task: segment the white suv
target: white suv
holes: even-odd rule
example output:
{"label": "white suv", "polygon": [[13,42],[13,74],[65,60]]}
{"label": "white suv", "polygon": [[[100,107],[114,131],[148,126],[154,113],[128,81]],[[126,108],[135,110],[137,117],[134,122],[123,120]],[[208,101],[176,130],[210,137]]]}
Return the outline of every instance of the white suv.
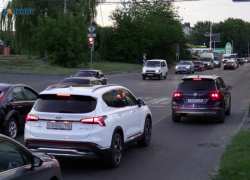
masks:
{"label": "white suv", "polygon": [[27,115],[25,127],[25,146],[34,151],[40,151],[58,157],[100,158],[107,159],[111,167],[118,167],[120,163],[123,149],[128,145],[132,143],[137,142],[139,146],[149,146],[151,141],[152,123],[152,117],[150,109],[145,104],[143,100],[137,100],[131,92],[124,87],[116,85],[99,85],[86,87],[78,86],[59,87],[41,92],[30,113]]}
{"label": "white suv", "polygon": [[142,70],[142,76],[144,81],[146,77],[149,77],[151,80],[151,77],[158,77],[160,81],[161,80],[163,76],[165,80],[166,79],[168,71],[168,68],[166,60],[156,59],[152,60],[147,60]]}

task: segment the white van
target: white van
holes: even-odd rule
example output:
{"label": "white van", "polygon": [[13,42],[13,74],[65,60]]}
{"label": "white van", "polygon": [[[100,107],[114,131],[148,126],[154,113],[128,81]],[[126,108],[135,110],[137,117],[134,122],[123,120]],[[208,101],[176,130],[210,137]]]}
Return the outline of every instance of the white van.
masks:
{"label": "white van", "polygon": [[213,53],[204,53],[200,55],[200,61],[202,61],[204,65],[204,69],[205,68],[209,69],[207,68],[212,69],[214,68],[214,57]]}
{"label": "white van", "polygon": [[156,59],[152,60],[147,60],[142,70],[142,76],[144,81],[146,77],[149,77],[151,80],[151,77],[158,77],[160,81],[161,80],[163,76],[165,80],[166,79],[168,71],[168,66],[166,60]]}

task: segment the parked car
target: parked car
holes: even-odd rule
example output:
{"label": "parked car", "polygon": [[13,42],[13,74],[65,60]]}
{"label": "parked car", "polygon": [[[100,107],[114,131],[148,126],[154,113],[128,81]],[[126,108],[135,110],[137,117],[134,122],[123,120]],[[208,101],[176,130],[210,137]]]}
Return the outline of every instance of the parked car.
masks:
{"label": "parked car", "polygon": [[46,155],[45,153],[33,153],[18,142],[6,136],[0,134],[0,180],[8,180],[12,179],[25,180],[61,180],[61,172],[60,167],[58,161],[54,157],[50,155]]}
{"label": "parked car", "polygon": [[195,66],[195,70],[205,71],[204,70],[204,65],[202,61],[194,61],[193,63]]}
{"label": "parked car", "polygon": [[18,131],[22,130],[24,129],[25,121],[27,115],[32,108],[33,105],[37,98],[38,94],[35,90],[30,87],[26,85],[20,84],[7,84],[1,83],[0,86],[0,132],[3,133],[12,138],[16,138]]}
{"label": "parked car", "polygon": [[176,65],[175,70],[175,74],[185,72],[191,74],[189,73],[194,73],[195,66],[192,61],[184,60],[182,60]]}
{"label": "parked car", "polygon": [[76,74],[71,77],[94,77],[99,79],[102,83],[103,84],[108,84],[108,79],[101,70],[78,70]]}
{"label": "parked car", "polygon": [[98,85],[87,87],[76,87],[72,86],[44,91],[40,93],[36,102],[27,117],[26,121],[24,138],[26,147],[35,151],[39,151],[48,153],[57,157],[86,158],[102,158],[107,159],[110,166],[115,168],[119,166],[122,158],[123,149],[130,144],[137,142],[138,146],[148,147],[151,141],[152,123],[152,116],[150,110],[143,100],[139,99],[137,100],[133,94],[125,87],[116,85]]}
{"label": "parked car", "polygon": [[233,88],[230,86],[226,86],[222,78],[216,75],[187,75],[182,78],[179,84],[177,89],[173,95],[172,102],[172,120],[175,122],[179,122],[182,116],[193,115],[198,115],[215,116],[218,122],[223,123],[225,119],[225,115],[230,115],[231,111],[231,97],[230,90]]}
{"label": "parked car", "polygon": [[237,58],[238,63],[242,66],[243,66],[245,62],[244,59],[245,58]]}
{"label": "parked car", "polygon": [[142,77],[144,81],[148,76],[151,80],[152,77],[158,77],[160,81],[161,80],[163,76],[165,80],[166,79],[168,72],[168,66],[166,60],[156,59],[152,59],[154,60],[147,60],[142,70]]}
{"label": "parked car", "polygon": [[58,87],[62,85],[69,85],[69,84],[73,85],[77,84],[84,85],[82,84],[91,85],[102,85],[102,80],[101,82],[98,78],[92,77],[69,77],[71,78],[66,78],[62,80],[59,84],[52,85],[46,88],[46,90],[47,90]]}
{"label": "parked car", "polygon": [[229,69],[233,69],[234,71],[237,67],[237,65],[235,61],[228,61],[224,63],[224,70]]}

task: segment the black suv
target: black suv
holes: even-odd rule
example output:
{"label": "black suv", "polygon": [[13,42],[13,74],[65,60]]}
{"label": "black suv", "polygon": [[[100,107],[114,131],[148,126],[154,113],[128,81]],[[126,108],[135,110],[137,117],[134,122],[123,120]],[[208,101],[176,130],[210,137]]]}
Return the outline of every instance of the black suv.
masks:
{"label": "black suv", "polygon": [[16,137],[19,130],[23,130],[24,128],[26,117],[32,108],[35,101],[36,101],[38,94],[35,90],[28,86],[21,84],[4,84],[0,83],[0,132],[4,133],[12,138]]}
{"label": "black suv", "polygon": [[224,82],[222,78],[217,75],[187,75],[182,78],[177,89],[174,94],[172,100],[172,120],[175,122],[179,122],[182,116],[189,115],[209,115],[217,117],[217,122],[223,123],[226,115],[230,115],[231,111],[231,93],[228,91],[232,89],[232,86],[227,86]]}

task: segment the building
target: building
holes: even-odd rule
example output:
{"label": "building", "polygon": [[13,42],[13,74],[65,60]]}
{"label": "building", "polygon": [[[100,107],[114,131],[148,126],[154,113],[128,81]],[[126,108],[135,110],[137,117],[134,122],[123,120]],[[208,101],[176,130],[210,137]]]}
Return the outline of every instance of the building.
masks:
{"label": "building", "polygon": [[190,23],[186,23],[182,24],[182,27],[184,32],[186,36],[191,36],[193,30],[192,29],[190,26]]}

